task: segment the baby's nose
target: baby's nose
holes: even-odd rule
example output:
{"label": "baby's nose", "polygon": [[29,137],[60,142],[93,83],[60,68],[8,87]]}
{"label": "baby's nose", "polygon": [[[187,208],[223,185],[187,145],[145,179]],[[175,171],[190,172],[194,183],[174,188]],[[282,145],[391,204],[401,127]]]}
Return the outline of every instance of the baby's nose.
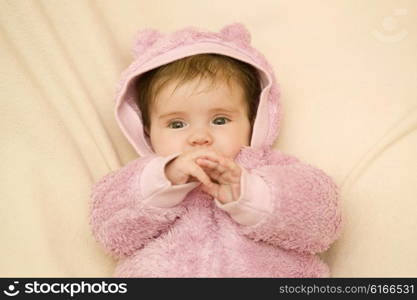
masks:
{"label": "baby's nose", "polygon": [[189,143],[193,146],[202,146],[211,145],[213,141],[212,137],[211,136],[208,132],[200,132],[202,131],[192,134],[189,138]]}

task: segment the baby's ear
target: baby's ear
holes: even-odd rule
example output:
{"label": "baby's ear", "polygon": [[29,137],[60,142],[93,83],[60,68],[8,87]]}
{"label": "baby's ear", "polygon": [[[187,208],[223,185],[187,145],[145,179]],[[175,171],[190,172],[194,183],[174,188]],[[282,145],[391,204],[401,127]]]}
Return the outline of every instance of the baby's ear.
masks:
{"label": "baby's ear", "polygon": [[240,44],[249,45],[251,42],[251,37],[250,33],[242,23],[236,22],[222,28],[220,32],[222,35],[224,39]]}
{"label": "baby's ear", "polygon": [[146,28],[146,29],[141,30],[136,33],[134,41],[133,53],[135,58],[141,55],[145,52],[147,48],[151,47],[157,40],[163,36],[160,32],[154,29],[150,28]]}

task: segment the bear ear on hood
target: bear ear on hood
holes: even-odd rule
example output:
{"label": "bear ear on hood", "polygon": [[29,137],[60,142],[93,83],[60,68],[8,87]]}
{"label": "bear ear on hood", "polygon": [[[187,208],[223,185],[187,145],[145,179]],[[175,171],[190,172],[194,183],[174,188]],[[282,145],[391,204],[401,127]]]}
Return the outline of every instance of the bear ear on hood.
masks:
{"label": "bear ear on hood", "polygon": [[163,36],[163,34],[156,30],[151,28],[147,28],[137,32],[134,39],[133,54],[136,59],[141,53],[142,55],[145,50],[151,46],[158,40]]}
{"label": "bear ear on hood", "polygon": [[220,30],[220,33],[224,39],[245,46],[250,45],[251,41],[251,37],[250,33],[242,23],[237,22],[231,24],[224,27]]}

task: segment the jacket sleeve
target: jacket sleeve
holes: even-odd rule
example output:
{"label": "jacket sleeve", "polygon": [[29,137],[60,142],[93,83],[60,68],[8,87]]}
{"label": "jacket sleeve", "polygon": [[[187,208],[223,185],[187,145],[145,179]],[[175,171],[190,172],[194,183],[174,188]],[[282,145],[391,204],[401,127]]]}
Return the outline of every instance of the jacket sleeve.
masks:
{"label": "jacket sleeve", "polygon": [[180,203],[191,190],[196,187],[196,183],[190,183],[173,187],[165,177],[164,170],[164,165],[176,155],[166,157],[152,156],[136,159],[119,170],[109,173],[93,185],[90,206],[90,223],[93,235],[104,247],[110,254],[117,258],[130,255],[135,251],[143,247],[149,242],[168,230],[173,223],[184,214],[185,208]]}
{"label": "jacket sleeve", "polygon": [[341,216],[338,187],[329,176],[322,171],[312,166],[302,163],[295,158],[274,150],[270,150],[264,155],[266,162],[263,166],[245,170],[242,176],[241,191],[241,197],[236,203],[223,205],[222,209],[228,211],[232,218],[238,222],[240,233],[256,241],[261,241],[276,246],[305,253],[316,253],[324,251],[338,238],[341,230]]}

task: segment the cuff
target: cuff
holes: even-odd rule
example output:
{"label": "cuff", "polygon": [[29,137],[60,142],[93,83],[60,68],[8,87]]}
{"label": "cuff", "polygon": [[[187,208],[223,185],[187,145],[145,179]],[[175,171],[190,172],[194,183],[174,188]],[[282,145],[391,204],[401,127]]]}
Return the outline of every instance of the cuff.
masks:
{"label": "cuff", "polygon": [[163,208],[172,207],[180,203],[188,193],[199,185],[199,182],[193,182],[180,185],[174,185],[165,177],[165,168],[166,164],[177,157],[181,153],[177,153],[164,157],[159,156],[152,160],[144,167],[140,181],[140,186],[144,203]]}
{"label": "cuff", "polygon": [[224,204],[220,203],[216,198],[215,200],[216,206],[225,211],[237,222],[243,225],[248,225],[246,226],[254,225],[260,221],[264,216],[270,214],[273,210],[270,193],[270,190],[265,181],[259,176],[249,172],[242,168],[241,183],[241,191],[240,198],[236,201]]}

